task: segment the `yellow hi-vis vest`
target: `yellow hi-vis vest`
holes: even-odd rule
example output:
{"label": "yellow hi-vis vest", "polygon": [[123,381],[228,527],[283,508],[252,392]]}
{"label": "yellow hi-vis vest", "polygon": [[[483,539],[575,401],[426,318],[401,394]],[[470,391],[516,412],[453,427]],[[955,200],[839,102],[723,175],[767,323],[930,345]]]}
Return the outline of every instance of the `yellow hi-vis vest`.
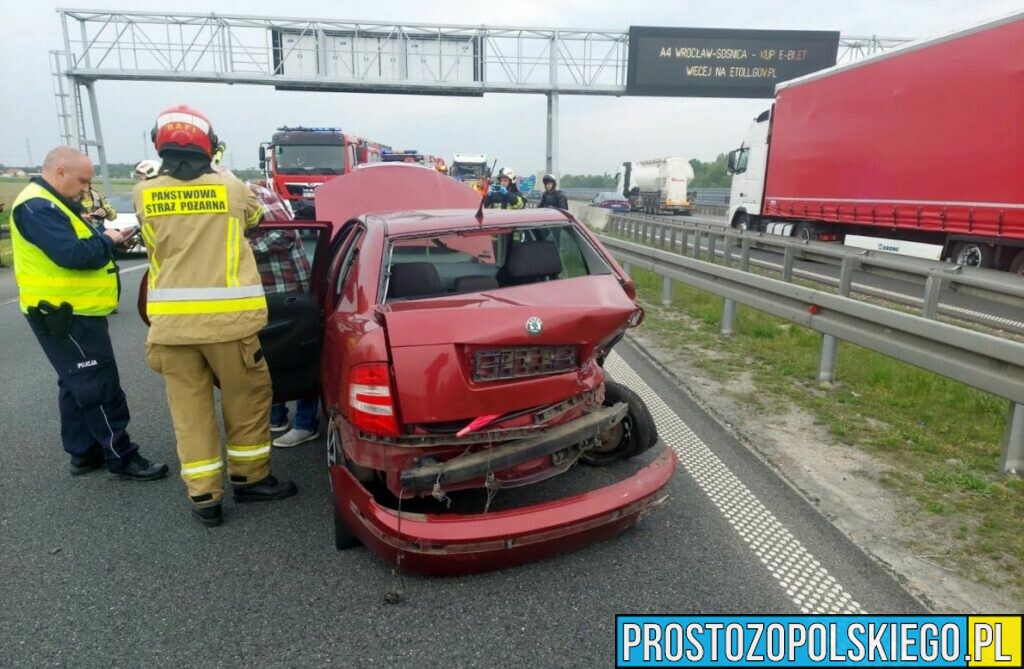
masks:
{"label": "yellow hi-vis vest", "polygon": [[246,229],[259,223],[263,215],[263,209],[247,186],[233,175],[210,173],[185,182],[165,174],[137,184],[132,191],[150,264],[147,303],[147,314],[151,324],[147,340],[151,344],[184,345],[224,342],[242,339],[258,332],[267,323],[267,305],[260,275],[254,255],[245,233]]}
{"label": "yellow hi-vis vest", "polygon": [[117,267],[110,261],[100,269],[71,269],[59,266],[49,258],[42,249],[25,239],[13,219],[13,210],[29,199],[39,198],[47,200],[68,217],[71,226],[79,239],[86,239],[97,234],[92,228],[48,190],[35,183],[30,183],[17,197],[13,203],[10,230],[13,245],[15,279],[19,289],[19,300],[21,311],[27,314],[29,307],[36,307],[42,300],[58,306],[63,302],[70,303],[75,315],[102,316],[109,314],[117,307],[119,289]]}

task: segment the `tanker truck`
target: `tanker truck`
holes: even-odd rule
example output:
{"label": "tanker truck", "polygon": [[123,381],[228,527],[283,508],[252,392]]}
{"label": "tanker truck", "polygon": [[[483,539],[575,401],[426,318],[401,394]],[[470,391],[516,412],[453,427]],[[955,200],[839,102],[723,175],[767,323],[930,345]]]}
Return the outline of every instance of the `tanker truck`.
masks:
{"label": "tanker truck", "polygon": [[692,167],[687,159],[676,157],[623,163],[624,170],[622,174],[622,194],[629,200],[631,210],[652,214],[667,212],[673,214],[692,214],[687,190],[695,177]]}

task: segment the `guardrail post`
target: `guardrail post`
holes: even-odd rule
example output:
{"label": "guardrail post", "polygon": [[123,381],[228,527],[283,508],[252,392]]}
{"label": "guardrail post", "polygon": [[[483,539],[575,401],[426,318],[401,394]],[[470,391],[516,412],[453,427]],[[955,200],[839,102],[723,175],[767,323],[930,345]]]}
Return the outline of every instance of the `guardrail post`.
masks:
{"label": "guardrail post", "polygon": [[714,263],[716,260],[717,234],[710,232],[708,234],[708,261]]}
{"label": "guardrail post", "polygon": [[696,259],[700,259],[701,247],[701,238],[702,236],[700,230],[694,230],[694,239],[692,257]]}
{"label": "guardrail post", "polygon": [[835,377],[835,373],[838,341],[834,336],[827,334],[822,334],[822,344],[818,375],[818,383],[833,383]]}
{"label": "guardrail post", "polygon": [[741,271],[749,272],[750,268],[751,241],[748,237],[744,236],[741,242],[741,256],[740,267]]}
{"label": "guardrail post", "polygon": [[1000,471],[1004,474],[1012,474],[1019,475],[1024,474],[1024,405],[1011,402],[1007,424]]}
{"label": "guardrail post", "polygon": [[934,273],[930,273],[926,281],[922,312],[922,317],[930,319],[935,319],[937,315],[938,304],[943,280],[940,274]]}
{"label": "guardrail post", "polygon": [[677,238],[678,229],[674,227],[670,229],[669,251],[674,253],[676,248]]}
{"label": "guardrail post", "polygon": [[734,325],[736,309],[736,305],[734,300],[726,298],[724,301],[721,323],[721,335],[730,336],[734,333]]}
{"label": "guardrail post", "polygon": [[[819,363],[818,379],[819,383],[830,383],[834,382],[837,363],[838,341],[833,335],[823,334],[822,339],[821,357]],[[853,259],[846,257],[841,262],[838,291],[841,296],[848,297],[851,291],[854,266]],[[792,249],[787,248],[787,252]]]}
{"label": "guardrail post", "polygon": [[726,267],[731,267],[733,256],[734,239],[730,236],[724,236],[723,239],[724,246],[723,253],[723,262]]}
{"label": "guardrail post", "polygon": [[665,249],[666,247],[668,232],[668,226],[664,225],[660,228],[659,243],[660,248]]}
{"label": "guardrail post", "polygon": [[782,275],[782,280],[786,282],[791,282],[792,280],[793,268],[795,252],[793,247],[787,246],[784,252]]}
{"label": "guardrail post", "polygon": [[626,262],[624,262],[621,266],[626,275],[631,277],[631,268],[632,270],[630,263]]}
{"label": "guardrail post", "polygon": [[663,277],[662,294],[662,306],[670,306],[672,302],[673,290],[673,280],[667,276]]}
{"label": "guardrail post", "polygon": [[685,256],[689,251],[689,243],[690,231],[685,228],[681,230],[681,247],[680,254]]}

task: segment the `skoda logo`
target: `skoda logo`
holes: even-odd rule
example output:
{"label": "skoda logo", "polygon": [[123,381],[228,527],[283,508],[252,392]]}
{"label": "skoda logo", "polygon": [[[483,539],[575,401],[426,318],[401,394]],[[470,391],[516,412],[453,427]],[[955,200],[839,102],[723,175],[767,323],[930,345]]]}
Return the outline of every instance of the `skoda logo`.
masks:
{"label": "skoda logo", "polygon": [[535,316],[536,317],[530,317],[526,322],[526,331],[532,336],[538,336],[543,331],[543,323],[541,319]]}

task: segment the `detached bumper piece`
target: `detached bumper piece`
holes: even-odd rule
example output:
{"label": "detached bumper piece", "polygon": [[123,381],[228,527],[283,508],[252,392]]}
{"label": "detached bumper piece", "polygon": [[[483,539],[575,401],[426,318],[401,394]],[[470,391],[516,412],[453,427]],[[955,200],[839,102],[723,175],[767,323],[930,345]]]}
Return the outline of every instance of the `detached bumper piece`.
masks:
{"label": "detached bumper piece", "polygon": [[675,470],[676,459],[669,448],[663,447],[656,460],[623,481],[572,497],[527,507],[483,514],[429,514],[403,513],[400,520],[397,511],[380,505],[346,468],[335,466],[330,468],[339,512],[350,530],[369,548],[390,564],[398,564],[403,571],[434,575],[454,575],[494,570],[570,551],[616,534],[628,528],[666,499],[663,491]]}
{"label": "detached bumper piece", "polygon": [[623,402],[610,407],[603,407],[569,422],[552,428],[536,436],[472,453],[444,462],[427,462],[401,472],[401,483],[404,490],[414,492],[430,492],[436,484],[457,483],[480,478],[489,472],[506,469],[541,456],[549,455],[579,445],[622,420],[629,408]]}

